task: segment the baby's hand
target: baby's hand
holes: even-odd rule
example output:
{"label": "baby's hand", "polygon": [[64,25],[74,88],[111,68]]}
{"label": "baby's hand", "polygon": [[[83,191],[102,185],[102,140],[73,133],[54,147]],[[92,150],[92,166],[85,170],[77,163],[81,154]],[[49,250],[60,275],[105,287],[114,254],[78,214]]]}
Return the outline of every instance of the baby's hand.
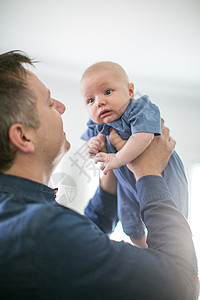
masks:
{"label": "baby's hand", "polygon": [[117,158],[116,154],[109,154],[101,152],[97,154],[95,158],[95,163],[100,162],[102,162],[100,169],[103,170],[105,175],[106,175],[109,170],[112,170],[121,167],[121,163]]}
{"label": "baby's hand", "polygon": [[88,153],[91,155],[95,155],[104,148],[105,148],[105,143],[106,137],[101,134],[98,134],[98,135],[92,138],[88,141]]}

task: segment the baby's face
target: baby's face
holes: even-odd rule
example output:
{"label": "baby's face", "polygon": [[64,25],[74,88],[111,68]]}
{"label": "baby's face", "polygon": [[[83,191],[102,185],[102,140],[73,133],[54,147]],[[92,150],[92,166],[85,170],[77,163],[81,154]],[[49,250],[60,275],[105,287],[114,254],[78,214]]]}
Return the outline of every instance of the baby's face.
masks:
{"label": "baby's face", "polygon": [[80,88],[88,113],[90,117],[94,122],[99,124],[108,123],[120,118],[126,109],[131,100],[133,96],[133,85],[128,83],[128,81],[121,76],[121,74],[115,70],[100,70],[102,71],[95,72],[83,78],[81,82]]}

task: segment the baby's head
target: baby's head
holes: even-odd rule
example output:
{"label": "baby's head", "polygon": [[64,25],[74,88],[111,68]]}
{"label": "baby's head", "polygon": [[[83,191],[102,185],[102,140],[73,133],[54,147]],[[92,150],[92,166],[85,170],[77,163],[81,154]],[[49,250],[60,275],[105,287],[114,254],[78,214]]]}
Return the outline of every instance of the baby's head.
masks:
{"label": "baby's head", "polygon": [[108,123],[113,121],[121,117],[133,97],[134,93],[134,85],[130,83],[127,75],[123,68],[119,65],[115,63],[106,61],[94,64],[87,69],[84,73],[81,79],[80,86],[81,93],[83,97],[88,113],[90,117],[94,122],[99,124]]}

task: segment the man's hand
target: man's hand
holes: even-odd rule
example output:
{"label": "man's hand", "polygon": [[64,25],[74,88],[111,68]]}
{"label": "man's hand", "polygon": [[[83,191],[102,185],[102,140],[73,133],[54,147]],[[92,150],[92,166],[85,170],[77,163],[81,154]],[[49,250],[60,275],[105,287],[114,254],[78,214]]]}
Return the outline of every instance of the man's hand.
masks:
{"label": "man's hand", "polygon": [[[130,163],[126,165],[134,174],[137,181],[141,177],[148,175],[156,175],[161,176],[162,171],[164,170],[172,153],[174,150],[176,142],[173,138],[169,136],[169,129],[163,125],[165,120],[161,119],[161,126],[162,132],[161,136],[155,136],[153,140],[143,153]],[[124,142],[120,137],[116,131],[112,131],[112,141],[114,146],[119,150],[123,147]],[[116,142],[116,147],[115,145]],[[121,147],[120,145],[121,142]]]}
{"label": "man's hand", "polygon": [[112,128],[110,130],[109,140],[112,145],[117,149],[117,151],[121,150],[126,143],[127,141],[122,139],[118,133],[116,129]]}

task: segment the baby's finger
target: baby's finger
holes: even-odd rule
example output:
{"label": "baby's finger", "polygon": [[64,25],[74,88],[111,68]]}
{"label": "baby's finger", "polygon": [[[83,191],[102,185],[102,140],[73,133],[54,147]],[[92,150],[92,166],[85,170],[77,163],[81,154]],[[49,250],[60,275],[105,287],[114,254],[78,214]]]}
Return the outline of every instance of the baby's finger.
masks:
{"label": "baby's finger", "polygon": [[92,146],[94,146],[98,147],[99,145],[99,141],[96,139],[92,139],[88,144]]}
{"label": "baby's finger", "polygon": [[100,164],[100,169],[103,171],[105,168],[105,164],[103,163]]}
{"label": "baby's finger", "polygon": [[107,160],[106,159],[106,155],[103,153],[98,153],[95,158],[95,163],[100,162],[106,162]]}
{"label": "baby's finger", "polygon": [[106,174],[107,176],[108,171],[106,166],[105,163],[101,163],[100,168],[103,172],[105,176]]}
{"label": "baby's finger", "polygon": [[105,142],[100,139],[97,138],[96,141],[98,145],[100,151],[101,148],[102,149],[105,144]]}
{"label": "baby's finger", "polygon": [[104,175],[108,175],[107,174],[110,169],[107,164],[107,166],[104,165],[103,171]]}
{"label": "baby's finger", "polygon": [[100,151],[104,145],[105,143],[102,141],[96,138],[95,140],[91,141],[93,146],[94,144],[97,148],[99,152]]}
{"label": "baby's finger", "polygon": [[97,154],[98,152],[99,151],[94,149],[90,149],[89,148],[88,153],[93,156]]}
{"label": "baby's finger", "polygon": [[95,146],[89,145],[88,146],[88,152],[93,152],[98,153],[99,151],[98,147],[94,145]]}

